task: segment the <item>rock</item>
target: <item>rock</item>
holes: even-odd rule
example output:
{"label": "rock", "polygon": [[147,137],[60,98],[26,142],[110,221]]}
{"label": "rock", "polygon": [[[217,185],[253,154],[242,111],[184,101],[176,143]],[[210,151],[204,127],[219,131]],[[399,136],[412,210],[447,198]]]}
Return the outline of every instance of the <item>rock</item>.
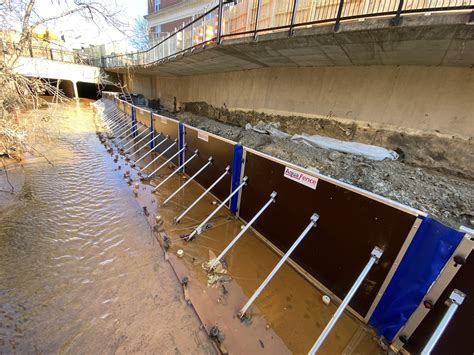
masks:
{"label": "rock", "polygon": [[338,159],[338,157],[339,159],[341,155],[342,154],[336,151],[331,151],[328,156],[329,160],[334,161]]}

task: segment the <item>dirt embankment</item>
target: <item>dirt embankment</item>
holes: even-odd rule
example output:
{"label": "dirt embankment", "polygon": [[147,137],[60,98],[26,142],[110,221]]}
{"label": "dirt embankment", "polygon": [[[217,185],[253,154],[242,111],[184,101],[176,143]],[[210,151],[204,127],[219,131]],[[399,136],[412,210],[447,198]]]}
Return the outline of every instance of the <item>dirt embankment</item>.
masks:
{"label": "dirt embankment", "polygon": [[246,146],[263,152],[306,168],[313,169],[325,175],[335,178],[428,213],[434,217],[454,228],[458,228],[462,225],[474,227],[474,191],[472,187],[472,179],[454,174],[449,174],[444,168],[441,172],[436,167],[432,169],[402,160],[392,161],[374,161],[359,156],[321,149],[297,143],[288,139],[274,137],[266,134],[262,134],[236,126],[216,121],[206,117],[185,112],[178,115],[180,120],[190,125],[238,142]]}

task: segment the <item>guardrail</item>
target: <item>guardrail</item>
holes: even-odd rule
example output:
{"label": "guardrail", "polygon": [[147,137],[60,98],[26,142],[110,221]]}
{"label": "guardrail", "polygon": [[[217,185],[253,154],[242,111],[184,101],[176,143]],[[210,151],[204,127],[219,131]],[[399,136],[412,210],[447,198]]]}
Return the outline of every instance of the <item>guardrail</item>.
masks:
{"label": "guardrail", "polygon": [[236,1],[220,0],[218,4],[205,13],[196,18],[179,29],[147,50],[115,55],[110,55],[90,59],[91,64],[103,67],[125,67],[149,65],[176,55],[199,46],[213,43],[220,44],[223,38],[236,37],[252,37],[257,38],[258,34],[269,32],[286,31],[291,36],[296,27],[308,27],[320,24],[334,23],[334,32],[339,30],[341,21],[351,20],[372,17],[390,17],[390,23],[395,26],[401,24],[401,15],[410,14],[449,11],[474,10],[474,0],[322,0],[318,1],[310,0],[250,0]]}
{"label": "guardrail", "polygon": [[[87,59],[78,52],[74,51],[60,49],[51,47],[46,45],[44,46],[34,46],[30,45],[22,49],[20,55],[26,57],[37,58],[41,58],[69,63],[80,64],[89,64]],[[0,40],[0,48],[4,58],[4,60],[7,56],[11,55],[20,50],[17,45],[17,43],[11,42],[5,42]]]}

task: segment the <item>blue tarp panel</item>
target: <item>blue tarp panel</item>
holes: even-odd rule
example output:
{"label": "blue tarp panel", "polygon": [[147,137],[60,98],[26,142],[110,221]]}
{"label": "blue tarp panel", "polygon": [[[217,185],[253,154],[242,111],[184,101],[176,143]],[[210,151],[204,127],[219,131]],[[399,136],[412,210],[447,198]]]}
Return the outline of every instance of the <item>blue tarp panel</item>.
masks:
{"label": "blue tarp panel", "polygon": [[[180,122],[179,123],[179,129],[178,136],[179,146],[179,150],[181,150],[184,146],[184,135],[185,137],[184,130],[184,124]],[[184,162],[184,157],[185,153],[183,152],[182,151],[179,155],[179,166],[181,166]]]}
{"label": "blue tarp panel", "polygon": [[136,118],[135,109],[132,105],[131,110],[131,115],[132,125],[133,135],[131,136],[136,137],[137,135],[137,123]]}
{"label": "blue tarp panel", "polygon": [[[241,172],[243,152],[243,146],[239,144],[234,144],[234,151],[232,169],[232,173],[231,184],[232,192],[237,189],[240,184]],[[230,207],[230,212],[234,215],[237,211],[238,207],[238,193],[232,197]]]}
{"label": "blue tarp panel", "polygon": [[375,328],[378,334],[391,341],[398,331],[406,322],[418,306],[446,263],[452,255],[465,233],[454,230],[430,218],[424,218],[392,279],[368,323]]}
{"label": "blue tarp panel", "polygon": [[152,133],[151,135],[150,142],[150,149],[153,149],[155,146],[155,132],[154,125],[153,112],[150,112],[150,129]]}

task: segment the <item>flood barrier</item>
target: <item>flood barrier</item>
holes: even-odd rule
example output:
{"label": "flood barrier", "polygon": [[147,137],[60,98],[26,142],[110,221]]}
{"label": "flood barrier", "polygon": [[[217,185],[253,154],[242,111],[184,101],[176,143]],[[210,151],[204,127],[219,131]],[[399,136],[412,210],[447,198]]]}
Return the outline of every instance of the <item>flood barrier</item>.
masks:
{"label": "flood barrier", "polygon": [[[446,270],[463,238],[470,241],[465,250],[472,250],[472,232],[459,231],[446,227],[429,217],[425,213],[353,186],[242,146],[234,142],[124,102],[112,93],[104,93],[104,100],[132,118],[131,124],[140,124],[164,139],[141,157],[137,155],[136,165],[148,154],[159,154],[152,161],[164,158],[166,164],[173,163],[176,168],[155,190],[179,171],[185,171],[190,178],[166,199],[160,206],[164,206],[193,180],[206,190],[174,220],[178,223],[206,194],[211,193],[221,202],[186,238],[190,240],[201,233],[218,210],[225,206],[237,217],[248,222],[246,226],[221,253],[210,266],[211,271],[229,249],[251,228],[283,257],[238,314],[245,315],[254,300],[275,275],[282,264],[288,261],[320,289],[337,300],[341,300],[340,306],[311,351],[315,352],[342,312],[346,309],[371,326],[394,345],[401,337],[408,326],[413,328],[399,347],[403,347],[423,319],[411,320],[440,275]],[[451,272],[444,282],[444,287],[455,278],[457,272]],[[464,285],[460,291],[469,293],[471,285]],[[295,242],[291,236],[300,235]],[[150,163],[140,170],[149,168]],[[156,141],[150,139],[150,146]]]}

